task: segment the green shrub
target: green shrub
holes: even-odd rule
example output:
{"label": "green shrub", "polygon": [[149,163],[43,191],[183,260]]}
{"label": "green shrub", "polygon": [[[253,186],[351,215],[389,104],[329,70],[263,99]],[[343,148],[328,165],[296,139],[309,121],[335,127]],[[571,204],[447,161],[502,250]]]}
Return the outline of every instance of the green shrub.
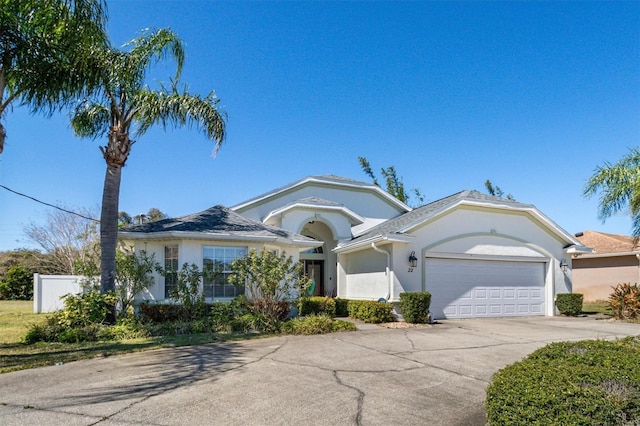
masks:
{"label": "green shrub", "polygon": [[302,316],[313,315],[311,314],[319,315],[323,314],[333,318],[336,316],[336,303],[334,298],[314,296],[312,297],[304,297],[299,299],[299,315]]}
{"label": "green shrub", "polygon": [[640,289],[637,284],[632,285],[628,283],[623,283],[613,287],[613,291],[609,298],[609,303],[612,309],[615,318],[623,320],[640,318]]}
{"label": "green shrub", "polygon": [[561,314],[573,316],[579,315],[582,311],[583,295],[578,293],[564,293],[556,295],[556,300],[555,304]]}
{"label": "green shrub", "polygon": [[101,294],[96,291],[92,291],[85,293],[76,295],[68,294],[62,297],[64,304],[64,308],[54,313],[54,315],[60,324],[69,327],[81,328],[81,327],[93,324],[99,324],[103,323],[110,309],[115,303],[116,298],[113,293],[107,294]]}
{"label": "green shrub", "polygon": [[154,304],[144,303],[139,306],[139,314],[142,320],[156,323],[171,322],[183,320],[187,318],[187,314],[181,305],[169,304]]}
{"label": "green shrub", "polygon": [[348,312],[350,317],[361,320],[367,323],[377,323],[390,322],[394,321],[392,313],[393,311],[393,305],[385,302],[381,302],[362,300],[349,300],[348,305]]}
{"label": "green shrub", "polygon": [[334,320],[326,314],[315,315],[313,314],[307,316],[294,318],[282,324],[281,331],[289,334],[304,335],[323,334],[340,331],[353,331],[357,328],[354,324],[346,321]]}
{"label": "green shrub", "polygon": [[553,343],[536,351],[521,361],[504,368],[495,374],[487,390],[486,403],[487,414],[490,425],[591,425],[638,424],[640,420],[640,337],[631,337],[615,341],[594,340],[590,341]]}
{"label": "green shrub", "polygon": [[340,317],[346,317],[349,315],[348,308],[348,302],[350,302],[346,299],[335,298],[337,299],[334,299],[335,305],[335,316]]}
{"label": "green shrub", "polygon": [[20,265],[15,265],[8,270],[4,279],[0,280],[0,299],[9,300],[33,300],[33,273],[32,273]]}
{"label": "green shrub", "polygon": [[424,291],[426,292],[405,292],[400,294],[400,310],[406,322],[424,324],[428,322],[428,315],[431,298],[431,293]]}

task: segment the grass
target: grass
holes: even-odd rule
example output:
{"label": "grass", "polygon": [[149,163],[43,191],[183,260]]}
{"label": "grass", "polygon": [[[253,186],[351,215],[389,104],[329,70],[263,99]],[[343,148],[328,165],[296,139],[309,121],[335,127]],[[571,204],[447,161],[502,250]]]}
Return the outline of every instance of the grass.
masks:
{"label": "grass", "polygon": [[582,312],[585,314],[602,314],[606,315],[613,316],[613,312],[607,301],[601,300],[596,301],[588,301],[583,303]]}
{"label": "grass", "polygon": [[0,300],[0,345],[19,343],[32,323],[43,322],[46,315],[33,313],[33,301],[8,301]]}
{"label": "grass", "polygon": [[0,373],[75,361],[103,356],[108,356],[126,353],[172,347],[194,345],[223,341],[246,339],[254,337],[245,335],[208,333],[173,336],[142,338],[126,340],[105,342],[90,342],[69,344],[40,342],[32,345],[25,345],[22,341],[31,324],[45,321],[47,314],[33,314],[33,301],[0,301]]}
{"label": "grass", "polygon": [[[45,321],[48,314],[33,314],[33,301],[0,301],[0,374],[13,371],[70,362],[85,359],[171,347],[198,345],[216,342],[253,339],[273,336],[275,334],[207,333],[141,338],[116,341],[88,342],[78,343],[56,343],[40,342],[29,345],[23,344],[23,339],[32,324]],[[354,329],[353,324],[349,323],[336,322],[332,331],[344,331]]]}

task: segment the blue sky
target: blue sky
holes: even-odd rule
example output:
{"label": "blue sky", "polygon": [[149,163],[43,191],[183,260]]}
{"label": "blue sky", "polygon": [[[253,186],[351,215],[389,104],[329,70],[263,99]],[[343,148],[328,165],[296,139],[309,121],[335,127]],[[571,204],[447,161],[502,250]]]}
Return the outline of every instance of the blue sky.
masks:
{"label": "blue sky", "polygon": [[[217,204],[230,206],[308,175],[332,174],[368,181],[358,164],[358,155],[367,157],[375,170],[394,165],[408,188],[418,187],[429,202],[465,189],[483,190],[487,178],[520,201],[533,204],[571,233],[588,229],[621,234],[630,233],[630,220],[623,215],[601,222],[597,217],[597,199],[582,198],[583,185],[598,165],[618,160],[640,142],[640,2],[246,2],[109,0],[109,28],[113,43],[119,45],[133,38],[144,27],[170,27],[186,41],[188,55],[182,78],[192,92],[206,93],[214,88],[229,117],[227,138],[216,158],[212,157],[212,144],[193,129],[148,131],[134,146],[122,178],[120,209],[134,215],[155,206],[172,217],[196,212]],[[105,142],[75,138],[63,113],[49,119],[30,115],[25,108],[16,107],[5,117],[8,139],[0,161],[0,184],[44,201],[73,208],[100,208],[105,165],[97,146]],[[28,222],[43,223],[47,207],[0,189],[0,251],[31,245],[21,232]],[[150,76],[167,82],[172,67],[159,65]]]}

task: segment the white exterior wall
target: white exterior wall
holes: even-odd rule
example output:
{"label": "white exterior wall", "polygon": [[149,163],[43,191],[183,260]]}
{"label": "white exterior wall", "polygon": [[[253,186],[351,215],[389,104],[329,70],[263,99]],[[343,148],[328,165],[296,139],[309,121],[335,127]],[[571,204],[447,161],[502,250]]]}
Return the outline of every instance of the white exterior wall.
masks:
{"label": "white exterior wall", "polygon": [[[545,280],[546,286],[546,315],[554,315],[554,294],[571,292],[570,272],[563,272],[559,265],[562,258],[570,258],[564,253],[563,243],[529,215],[521,212],[511,212],[492,209],[462,206],[412,232],[415,239],[407,245],[396,244],[394,259],[395,265],[407,265],[394,269],[398,279],[394,293],[397,298],[400,291],[424,291],[424,257],[430,254],[445,257],[487,258],[510,257],[512,261],[521,258],[536,258],[547,263]],[[418,266],[410,273],[408,267],[408,256],[414,250],[418,259]]]}
{"label": "white exterior wall", "polygon": [[[269,244],[258,244],[254,242],[230,241],[184,240],[169,240],[165,241],[136,241],[134,246],[137,254],[143,249],[150,256],[155,253],[155,261],[159,263],[161,267],[164,267],[164,247],[178,245],[178,264],[180,269],[186,263],[195,263],[201,270],[203,266],[203,246],[228,246],[245,247],[249,250],[254,249],[258,251],[265,249],[276,250],[280,253],[285,252],[288,256],[292,256],[295,262],[299,260],[299,253],[297,249],[293,247],[286,247]],[[136,300],[141,301],[145,300],[152,301],[164,301],[164,277],[157,272],[153,272],[154,283],[148,290],[137,295]],[[202,292],[202,283],[200,289]],[[130,246],[132,242],[128,242]]]}
{"label": "white exterior wall", "polygon": [[[244,216],[261,222],[269,213],[290,203],[303,198],[316,197],[325,199],[342,204],[361,216],[368,218],[374,218],[389,219],[397,216],[403,212],[400,208],[391,204],[380,196],[369,190],[329,185],[325,185],[318,183],[310,183],[273,196],[270,200],[257,202],[249,208],[238,209],[237,212]],[[284,226],[283,228],[296,232]]]}
{"label": "white exterior wall", "polygon": [[387,256],[372,249],[369,249],[350,254],[347,256],[341,256],[341,259],[346,259],[346,264],[340,264],[344,270],[344,275],[342,275],[346,281],[344,287],[340,281],[339,296],[344,298],[353,299],[378,300],[380,298],[386,298],[389,292],[389,279],[393,280],[390,269],[387,275]]}
{"label": "white exterior wall", "polygon": [[[556,294],[571,292],[571,270],[563,271],[559,266],[562,259],[570,260],[563,248],[565,243],[528,213],[477,207],[461,206],[428,222],[409,233],[413,238],[410,243],[396,243],[383,245],[377,244],[380,248],[391,252],[392,303],[399,301],[399,293],[407,291],[423,291],[425,283],[424,256],[476,259],[527,260],[545,263],[545,315],[554,315],[554,298]],[[383,288],[383,266],[384,256],[369,249],[339,255],[339,293],[340,297],[376,299]],[[418,267],[410,268],[408,259],[413,250],[418,258]],[[367,286],[366,282],[376,282],[375,287]]]}
{"label": "white exterior wall", "polygon": [[281,227],[292,232],[300,233],[306,224],[310,221],[320,221],[328,225],[336,240],[347,239],[351,239],[351,225],[343,213],[327,211],[316,211],[304,209],[295,209],[284,214],[282,218]]}

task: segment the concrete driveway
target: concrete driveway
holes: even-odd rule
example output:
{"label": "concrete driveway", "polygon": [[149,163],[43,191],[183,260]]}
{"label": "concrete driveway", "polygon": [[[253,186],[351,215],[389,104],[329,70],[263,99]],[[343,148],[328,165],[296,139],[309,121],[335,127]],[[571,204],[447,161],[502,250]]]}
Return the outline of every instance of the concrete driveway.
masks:
{"label": "concrete driveway", "polygon": [[640,334],[640,325],[616,323],[585,318],[533,318],[453,320],[429,327],[390,329],[365,324],[360,331],[317,336],[290,336],[162,350],[96,359],[0,375],[0,424],[5,425],[218,425],[414,425],[481,425],[485,423],[484,399],[486,386],[494,372],[551,341],[613,338]]}

